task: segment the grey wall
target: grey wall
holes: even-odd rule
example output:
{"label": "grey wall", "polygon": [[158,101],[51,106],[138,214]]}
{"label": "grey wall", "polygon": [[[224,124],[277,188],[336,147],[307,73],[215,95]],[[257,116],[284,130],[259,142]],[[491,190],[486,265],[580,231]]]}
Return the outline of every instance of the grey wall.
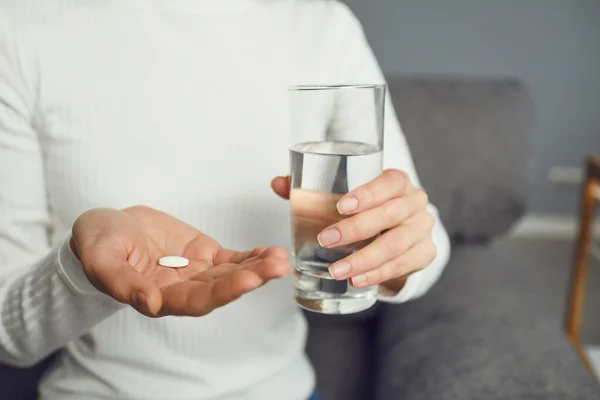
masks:
{"label": "grey wall", "polygon": [[548,168],[555,165],[580,166],[587,153],[600,153],[600,0],[348,0],[347,2],[361,20],[371,44],[386,74],[465,74],[520,77],[529,87],[536,107],[536,129],[534,138],[537,154],[536,186],[532,197],[532,212],[575,212],[578,206],[579,188],[570,186],[556,187],[548,182],[546,176]]}

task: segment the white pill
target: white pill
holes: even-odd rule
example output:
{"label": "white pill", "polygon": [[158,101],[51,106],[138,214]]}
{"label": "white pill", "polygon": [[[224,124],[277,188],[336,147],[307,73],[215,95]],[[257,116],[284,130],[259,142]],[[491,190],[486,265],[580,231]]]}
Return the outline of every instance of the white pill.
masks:
{"label": "white pill", "polygon": [[175,268],[180,268],[189,265],[189,260],[183,257],[177,256],[167,256],[159,259],[159,263],[161,266]]}

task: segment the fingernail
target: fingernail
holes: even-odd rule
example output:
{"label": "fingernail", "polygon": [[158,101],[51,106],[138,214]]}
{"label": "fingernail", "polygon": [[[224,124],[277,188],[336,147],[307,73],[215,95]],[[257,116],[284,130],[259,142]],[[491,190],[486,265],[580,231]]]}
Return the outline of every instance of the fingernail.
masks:
{"label": "fingernail", "polygon": [[350,196],[348,197],[342,198],[337,204],[337,208],[340,213],[342,214],[350,212],[354,210],[358,207],[358,201],[356,197]]}
{"label": "fingernail", "polygon": [[347,274],[351,269],[351,265],[347,262],[341,262],[330,266],[329,271],[333,278],[338,278],[343,276]]}
{"label": "fingernail", "polygon": [[355,286],[357,286],[362,284],[366,282],[367,278],[368,277],[364,274],[360,274],[362,275],[358,275],[352,278],[352,284]]}
{"label": "fingernail", "polygon": [[320,233],[317,238],[318,242],[322,247],[326,247],[331,245],[337,242],[341,239],[341,235],[339,231],[336,229],[329,229]]}

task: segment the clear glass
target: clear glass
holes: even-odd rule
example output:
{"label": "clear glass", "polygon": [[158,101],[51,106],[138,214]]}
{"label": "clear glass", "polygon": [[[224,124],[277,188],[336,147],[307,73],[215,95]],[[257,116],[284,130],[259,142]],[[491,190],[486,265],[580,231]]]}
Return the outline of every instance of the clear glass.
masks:
{"label": "clear glass", "polygon": [[290,198],[292,225],[292,252],[295,272],[294,287],[296,301],[302,307],[310,311],[328,314],[348,314],[362,311],[374,305],[377,300],[378,287],[354,288],[348,280],[339,281],[332,278],[329,272],[329,266],[370,243],[374,238],[344,246],[329,249],[321,247],[317,241],[317,235],[326,227],[346,217],[337,212],[336,204],[344,194],[382,174],[384,106],[386,89],[385,85],[368,85],[355,85],[296,86],[289,88],[292,138],[290,148],[291,187]]}

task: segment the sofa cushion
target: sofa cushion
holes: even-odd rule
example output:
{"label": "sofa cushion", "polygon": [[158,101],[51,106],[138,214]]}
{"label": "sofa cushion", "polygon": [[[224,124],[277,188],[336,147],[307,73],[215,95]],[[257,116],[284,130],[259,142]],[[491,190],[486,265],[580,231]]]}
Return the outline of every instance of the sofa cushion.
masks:
{"label": "sofa cushion", "polygon": [[487,239],[505,232],[525,211],[531,179],[532,157],[530,139],[533,121],[533,108],[526,88],[518,81],[511,79],[439,77],[390,77],[388,81],[390,93],[398,116],[412,153],[420,178],[432,201],[437,207],[451,237],[455,239]]}
{"label": "sofa cushion", "polygon": [[440,281],[421,299],[398,306],[384,305],[378,337],[379,372],[375,400],[409,399],[414,400],[468,400],[472,399],[501,400],[515,399],[554,400],[570,399],[585,400],[600,399],[600,385],[586,369],[561,329],[568,268],[563,268],[569,253],[569,242],[556,250],[553,243],[523,243],[500,240],[488,246],[474,245],[458,246]]}

